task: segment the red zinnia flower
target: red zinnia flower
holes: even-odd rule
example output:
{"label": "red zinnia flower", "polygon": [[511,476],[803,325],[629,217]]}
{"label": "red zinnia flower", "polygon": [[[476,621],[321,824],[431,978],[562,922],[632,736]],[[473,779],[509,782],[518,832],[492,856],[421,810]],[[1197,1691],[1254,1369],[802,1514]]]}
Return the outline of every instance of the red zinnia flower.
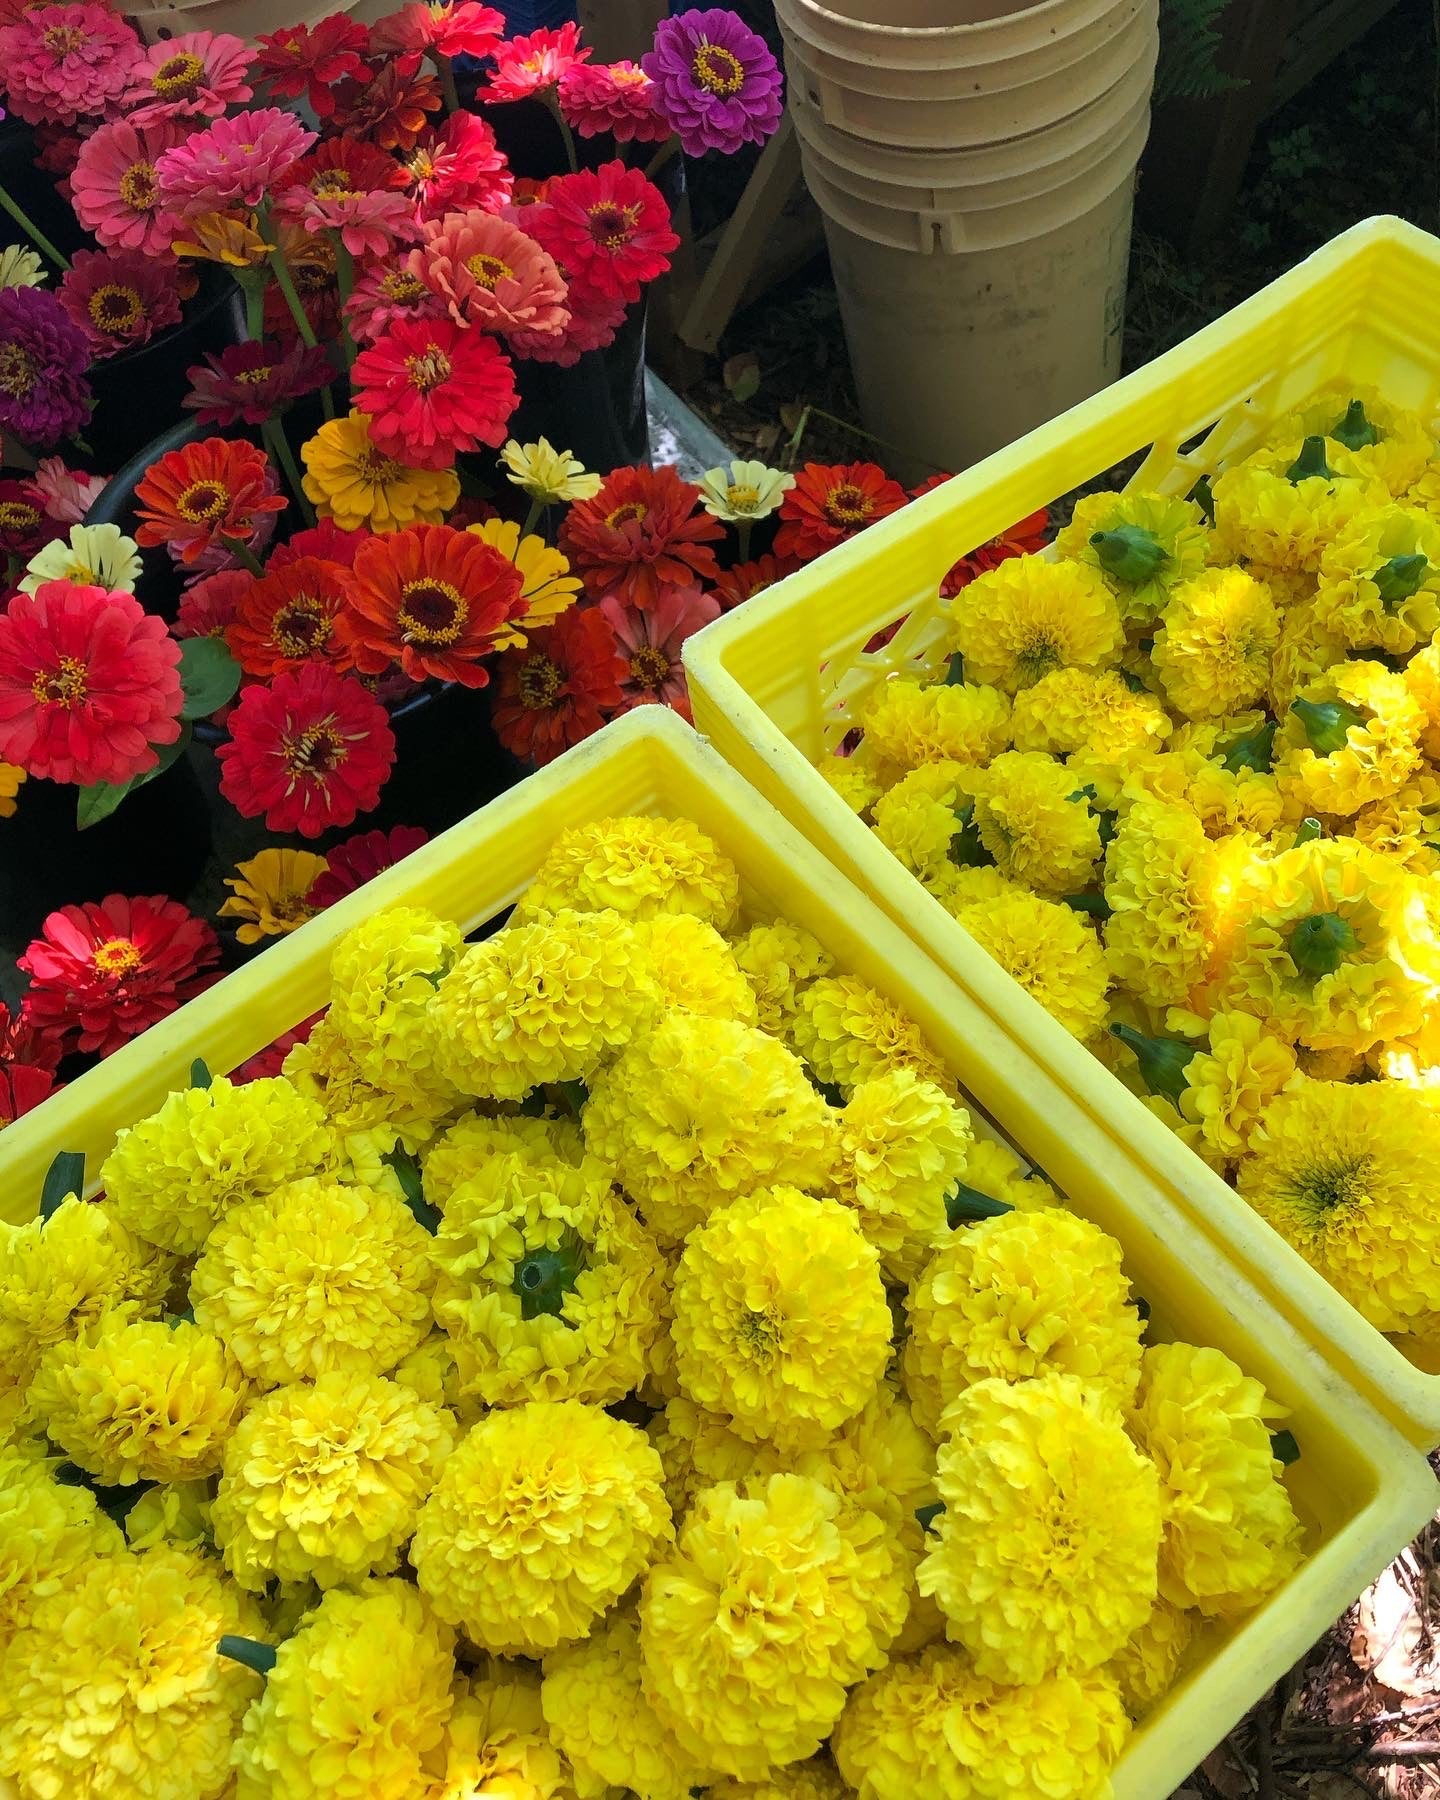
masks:
{"label": "red zinnia flower", "polygon": [[694,591],[669,590],[644,612],[624,605],[613,595],[601,601],[599,609],[610,623],[627,672],[620,683],[626,711],[645,704],[667,704],[689,721],[691,712],[681,653],[684,640],[719,616],[722,608],[717,598]]}
{"label": "red zinnia flower", "polygon": [[428,835],[421,827],[397,826],[388,831],[375,830],[349,838],[327,853],[328,870],[315,880],[305,896],[307,905],[317,910],[331,906],[428,842]]}
{"label": "red zinnia flower", "polygon": [[510,651],[501,659],[492,722],[500,743],[514,755],[541,766],[600,729],[624,700],[620,683],[626,670],[610,625],[598,607],[568,610],[548,629],[535,633],[524,648]]}
{"label": "red zinnia flower", "polygon": [[29,482],[7,478],[0,480],[0,554],[26,560],[45,544],[64,534],[62,524],[47,515],[43,497]]}
{"label": "red zinnia flower", "polygon": [[32,1009],[26,1002],[13,1012],[0,1001],[0,1066],[22,1065],[35,1067],[53,1073],[58,1068],[63,1046],[60,1038],[46,1033],[37,1023]]}
{"label": "red zinnia flower", "polygon": [[332,86],[343,79],[364,77],[368,72],[364,58],[370,44],[368,27],[342,14],[334,14],[311,26],[290,26],[258,37],[259,50],[253,62],[254,73],[268,82],[271,98],[296,98],[305,93],[313,112],[323,121],[336,109]]}
{"label": "red zinnia flower", "polygon": [[397,321],[383,339],[361,351],[352,369],[355,406],[371,416],[371,440],[377,452],[412,468],[443,469],[451,466],[457,454],[486,445],[496,449],[505,439],[507,423],[518,402],[512,365],[492,337],[441,319]]}
{"label": "red zinnia flower", "polygon": [[426,128],[429,114],[440,110],[443,103],[437,77],[417,73],[413,57],[386,61],[363,85],[359,80],[345,82],[336,97],[335,124],[342,130],[371,140],[383,150],[411,149]]}
{"label": "red zinnia flower", "polygon": [[343,827],[375,805],[394,761],[395,741],[385,709],[357,678],[342,676],[324,663],[311,662],[277,675],[272,682],[243,688],[229,719],[230,740],[216,751],[221,765],[221,791],[245,818],[263,814],[266,829],[315,837],[330,827]]}
{"label": "red zinnia flower", "polygon": [[958,561],[942,581],[940,591],[942,598],[951,598],[977,577],[1014,556],[1034,553],[1044,548],[1047,540],[1049,523],[1048,510],[1041,508]]}
{"label": "red zinnia flower", "polygon": [[482,58],[493,53],[507,28],[504,14],[476,0],[411,0],[394,13],[378,21],[372,35],[376,50],[425,52],[431,50],[447,58],[463,55]]}
{"label": "red zinnia flower", "polygon": [[234,620],[224,635],[231,652],[247,674],[265,679],[299,663],[322,661],[343,669],[354,665],[336,624],[346,605],[351,576],[345,567],[313,557],[301,557],[278,568],[272,567],[264,577],[250,582],[237,604]]}
{"label": "red zinnia flower", "polygon": [[285,1033],[233,1071],[230,1078],[235,1085],[242,1085],[255,1080],[276,1077],[282,1074],[284,1061],[292,1048],[307,1041],[315,1026],[324,1015],[322,1009],[301,1022],[293,1029]]}
{"label": "red zinnia flower", "polygon": [[371,539],[372,533],[364,529],[344,530],[326,518],[314,526],[293,534],[287,542],[274,550],[267,563],[267,573],[274,573],[302,557],[315,557],[331,563],[337,563],[348,569],[352,568],[359,548]]}
{"label": "red zinnia flower", "polygon": [[265,515],[282,511],[287,503],[275,490],[274,478],[265,455],[247,442],[210,438],[164,454],[137,485],[138,515],[137,542],[143,546],[168,545],[173,558],[193,566],[205,552],[231,539],[250,546],[258,539]]}
{"label": "red zinnia flower", "polygon": [[635,303],[644,287],[668,270],[670,254],[680,242],[670,224],[670,211],[658,188],[639,171],[616,159],[595,170],[553,177],[547,185],[543,236],[537,223],[535,235],[566,269],[585,284]]}
{"label": "red zinnia flower", "polygon": [[486,104],[521,100],[558,83],[567,71],[577,63],[588,61],[593,52],[579,44],[580,27],[572,21],[553,29],[541,29],[500,42],[492,48],[497,67],[488,87],[477,96]]}
{"label": "red zinnia flower", "polygon": [[29,1065],[0,1063],[0,1129],[37,1107],[55,1091],[56,1085],[54,1072]]}
{"label": "red zinnia flower", "polygon": [[39,776],[84,786],[101,781],[121,783],[156,766],[156,746],[173,744],[179,736],[182,693],[179,672],[180,649],[161,620],[146,615],[133,596],[57,581],[42,584],[33,594],[16,594],[0,618],[0,758]]}
{"label": "red zinnia flower", "polygon": [[766,554],[751,561],[735,565],[718,576],[713,591],[723,610],[727,612],[792,573],[802,565],[797,561]]}
{"label": "red zinnia flower", "polygon": [[778,513],[782,522],[775,541],[775,553],[809,561],[873,523],[907,504],[906,491],[875,464],[823,465],[811,463],[800,470]]}
{"label": "red zinnia flower", "polygon": [[463,111],[450,115],[438,130],[424,134],[401,159],[422,219],[452,211],[498,211],[511,197],[513,180],[504,154],[499,150],[493,130],[473,113]]}
{"label": "red zinnia flower", "polygon": [[253,585],[254,577],[244,569],[228,569],[200,578],[191,583],[182,594],[172,629],[177,638],[210,637],[223,638],[234,619],[240,597]]}
{"label": "red zinnia flower", "polygon": [[26,1000],[39,1021],[79,1033],[78,1049],[108,1055],[170,1013],[212,982],[204,973],[219,960],[219,941],[210,926],[165,896],[131,897],[112,895],[98,903],[65,907],[47,916],[40,937],[31,943],[17,965],[32,977]]}
{"label": "red zinnia flower", "polygon": [[523,579],[512,562],[477,536],[442,525],[419,525],[371,539],[357,554],[349,609],[339,622],[362,673],[378,675],[394,663],[415,682],[434,677],[472,687],[485,686],[490,676],[478,660],[517,636],[505,630],[507,622],[524,615]]}
{"label": "red zinnia flower", "polygon": [[573,504],[559,532],[559,547],[583,577],[588,591],[598,597],[614,591],[625,603],[641,607],[653,605],[665,587],[691,588],[716,579],[719,572],[710,544],[724,538],[723,527],[699,508],[700,490],[679,477],[672,468],[625,467],[612,472],[593,499]]}
{"label": "red zinnia flower", "polygon": [[[568,322],[561,332],[515,331],[507,334],[507,344],[517,357],[567,368],[574,366],[584,354],[610,346],[626,316],[628,306],[623,296],[598,290],[579,280],[556,261],[567,287]],[[526,221],[549,210],[542,207],[526,209],[507,209],[507,214]]]}
{"label": "red zinnia flower", "polygon": [[278,214],[303,225],[308,232],[336,229],[353,256],[382,255],[397,238],[414,241],[414,202],[398,190],[404,185],[404,172],[394,159],[363,139],[343,137],[331,138],[290,166],[275,204]]}
{"label": "red zinnia flower", "polygon": [[202,423],[229,426],[239,423],[263,424],[302,395],[316,391],[336,378],[324,348],[296,344],[288,349],[277,343],[249,340],[205,356],[204,362],[186,371],[191,390],[181,404],[195,412]]}
{"label": "red zinnia flower", "polygon": [[593,137],[609,131],[616,142],[661,142],[671,134],[671,126],[655,109],[655,85],[639,66],[624,60],[608,65],[576,64],[566,71],[559,84],[559,102],[564,118],[583,137]]}

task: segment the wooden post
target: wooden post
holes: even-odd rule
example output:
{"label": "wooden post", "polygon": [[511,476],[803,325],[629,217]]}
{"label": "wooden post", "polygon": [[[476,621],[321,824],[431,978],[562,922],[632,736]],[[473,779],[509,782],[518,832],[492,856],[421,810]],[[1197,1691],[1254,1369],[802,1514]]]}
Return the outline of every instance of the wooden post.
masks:
{"label": "wooden post", "polygon": [[666,0],[579,0],[578,17],[583,29],[585,42],[593,47],[595,62],[636,61],[650,46],[657,24],[670,11]]}

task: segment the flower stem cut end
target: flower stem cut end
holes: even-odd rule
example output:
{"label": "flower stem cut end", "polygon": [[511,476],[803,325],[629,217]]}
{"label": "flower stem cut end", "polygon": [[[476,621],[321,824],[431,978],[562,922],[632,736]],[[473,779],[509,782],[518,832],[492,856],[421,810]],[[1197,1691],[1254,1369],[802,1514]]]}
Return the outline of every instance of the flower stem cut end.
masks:
{"label": "flower stem cut end", "polygon": [[243,1665],[262,1675],[267,1675],[275,1666],[278,1657],[275,1647],[246,1637],[226,1634],[220,1638],[216,1649],[219,1655]]}
{"label": "flower stem cut end", "polygon": [[1368,419],[1363,402],[1351,400],[1343,417],[1327,434],[1352,452],[1373,446],[1379,442],[1379,434],[1376,428]]}
{"label": "flower stem cut end", "polygon": [[1296,485],[1307,479],[1318,478],[1334,480],[1337,473],[1330,468],[1326,460],[1325,439],[1318,435],[1312,435],[1304,440],[1300,454],[1292,465],[1285,471],[1286,479]]}
{"label": "flower stem cut end", "polygon": [[1169,554],[1152,531],[1136,525],[1124,524],[1108,531],[1097,531],[1091,535],[1089,542],[1105,572],[1120,582],[1138,587],[1150,580],[1170,561]]}
{"label": "flower stem cut end", "polygon": [[1136,1056],[1142,1078],[1151,1092],[1168,1098],[1177,1103],[1188,1085],[1186,1070],[1196,1051],[1196,1046],[1179,1040],[1145,1035],[1129,1025],[1117,1023],[1110,1026],[1110,1033],[1126,1045]]}
{"label": "flower stem cut end", "polygon": [[1289,955],[1297,970],[1314,977],[1333,973],[1348,954],[1359,948],[1359,941],[1353,927],[1337,913],[1327,912],[1311,915],[1298,921],[1292,929],[1289,938]]}
{"label": "flower stem cut end", "polygon": [[1424,583],[1428,575],[1430,566],[1427,558],[1421,553],[1393,556],[1374,573],[1373,580],[1382,603],[1388,611],[1413,597]]}

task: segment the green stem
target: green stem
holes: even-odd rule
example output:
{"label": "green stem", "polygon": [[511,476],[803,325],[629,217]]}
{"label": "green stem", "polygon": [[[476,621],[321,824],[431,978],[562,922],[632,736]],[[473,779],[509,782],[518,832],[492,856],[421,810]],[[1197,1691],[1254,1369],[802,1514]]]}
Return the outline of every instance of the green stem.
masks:
{"label": "green stem", "polygon": [[217,1651],[220,1656],[239,1663],[263,1675],[267,1674],[274,1668],[278,1654],[273,1646],[242,1636],[225,1634],[221,1637],[217,1645]]}
{"label": "green stem", "polygon": [[283,420],[277,416],[266,420],[262,426],[262,437],[273,458],[282,471],[295,499],[306,526],[313,528],[316,522],[314,511],[304,491],[300,474],[284,428]]}
{"label": "green stem", "polygon": [[659,174],[677,154],[679,149],[678,139],[673,135],[663,141],[644,168],[645,178],[653,182]]}
{"label": "green stem", "polygon": [[62,271],[69,272],[71,263],[40,230],[7,191],[4,186],[0,184],[0,206],[31,240],[35,247]]}
{"label": "green stem", "polygon": [[439,52],[432,50],[432,57],[439,75],[442,93],[448,114],[455,114],[462,110],[454,76],[452,60]]}
{"label": "green stem", "polygon": [[355,266],[353,256],[344,242],[340,232],[332,231],[331,236],[335,246],[337,262],[336,267],[340,307],[341,344],[347,368],[352,367],[358,354],[358,348],[349,327],[346,309],[353,293],[355,282]]}
{"label": "green stem", "polygon": [[576,141],[567,120],[565,119],[559,103],[558,93],[554,87],[546,90],[541,97],[557,123],[563,138],[569,168],[572,173],[579,173],[580,165]]}
{"label": "green stem", "polygon": [[521,531],[522,538],[531,534],[539,521],[545,509],[545,502],[537,497],[532,497],[525,521]]}
{"label": "green stem", "polygon": [[248,270],[237,274],[236,278],[244,294],[247,339],[253,342],[261,342],[264,334],[264,299],[265,279],[263,274]]}
{"label": "green stem", "polygon": [[743,564],[749,560],[751,539],[753,528],[753,519],[743,518],[736,521],[738,545],[738,561]]}
{"label": "green stem", "polygon": [[249,546],[238,539],[222,535],[221,541],[225,547],[249,572],[258,577],[264,576],[264,568]]}

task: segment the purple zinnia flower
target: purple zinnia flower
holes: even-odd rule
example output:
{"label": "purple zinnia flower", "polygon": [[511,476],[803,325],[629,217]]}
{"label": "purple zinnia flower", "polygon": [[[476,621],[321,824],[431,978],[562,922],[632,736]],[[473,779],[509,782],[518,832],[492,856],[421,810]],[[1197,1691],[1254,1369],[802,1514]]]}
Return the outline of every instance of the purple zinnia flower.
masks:
{"label": "purple zinnia flower", "polygon": [[229,426],[242,422],[258,426],[290,405],[296,398],[321,388],[336,379],[324,347],[308,347],[298,343],[288,351],[278,343],[249,341],[227,348],[186,371],[191,389],[181,404],[198,413],[201,423]]}
{"label": "purple zinnia flower", "polygon": [[733,154],[743,143],[763,144],[777,129],[783,113],[782,80],[776,61],[764,40],[727,9],[690,10],[660,21],[652,50],[642,58],[642,68],[655,85],[655,107],[675,131],[686,155],[698,156],[711,149]]}
{"label": "purple zinnia flower", "polygon": [[67,314],[58,297],[48,289],[21,287],[0,290],[0,428],[27,446],[46,449],[82,429],[90,417],[91,391],[86,376],[91,354],[85,333]]}

